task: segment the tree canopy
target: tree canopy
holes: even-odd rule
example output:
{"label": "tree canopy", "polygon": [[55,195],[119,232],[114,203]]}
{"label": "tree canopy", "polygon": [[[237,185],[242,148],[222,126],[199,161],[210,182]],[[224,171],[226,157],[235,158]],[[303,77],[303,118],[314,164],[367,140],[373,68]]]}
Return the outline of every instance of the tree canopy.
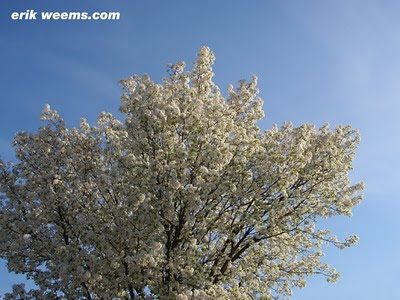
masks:
{"label": "tree canopy", "polygon": [[120,121],[109,113],[101,113],[95,126],[91,126],[82,118],[79,127],[69,129],[58,113],[47,105],[40,118],[46,123],[35,133],[19,132],[13,142],[17,160],[14,164],[0,161],[0,257],[6,260],[10,271],[25,274],[36,282],[36,290],[25,291],[23,285],[16,285],[7,299],[269,299],[290,297],[293,287],[304,287],[308,276],[321,273],[329,281],[335,281],[339,273],[321,261],[323,244],[331,244],[341,249],[356,243],[357,237],[353,235],[340,242],[330,231],[317,226],[319,219],[340,215],[351,216],[353,206],[361,201],[363,184],[352,184],[348,176],[359,140],[358,132],[349,126],[339,126],[331,130],[327,124],[318,129],[309,123],[295,128],[290,122],[261,132],[257,122],[263,117],[262,100],[258,98],[257,79],[254,75],[250,82],[240,80],[237,87],[229,86],[226,98],[212,80],[214,56],[208,47],[202,47],[191,71],[185,71],[185,62],[168,65],[169,75],[161,84],[154,83],[148,75],[134,76],[121,81],[123,92],[120,109],[124,116]]}

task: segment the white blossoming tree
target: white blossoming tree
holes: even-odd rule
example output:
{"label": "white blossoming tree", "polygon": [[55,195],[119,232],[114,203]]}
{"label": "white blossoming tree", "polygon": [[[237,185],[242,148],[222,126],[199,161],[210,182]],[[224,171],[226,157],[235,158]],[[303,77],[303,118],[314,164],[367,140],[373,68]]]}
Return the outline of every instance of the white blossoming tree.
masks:
{"label": "white blossoming tree", "polygon": [[307,275],[321,274],[329,281],[337,280],[338,273],[321,262],[323,244],[332,244],[341,249],[356,243],[356,235],[340,241],[328,231],[315,226],[318,220],[337,215],[351,215],[352,207],[361,200],[362,183],[352,185],[347,177],[360,136],[348,126],[339,126],[331,131],[327,124],[318,129],[308,124],[294,128],[290,122],[261,133],[257,123],[263,116],[261,99],[257,98],[256,76],[248,83],[240,80],[236,90],[230,85],[226,99],[212,80],[213,53],[206,47],[202,47],[192,70],[184,71],[184,62],[169,66],[170,76],[157,85],[146,75],[132,77],[121,81],[124,91],[120,110],[125,116],[122,122],[108,113],[101,113],[96,126],[91,126],[82,118],[79,128],[68,129],[63,119],[47,105],[40,118],[47,123],[35,133],[21,132],[16,135],[14,145],[18,162],[13,164],[0,161],[0,257],[6,260],[10,271],[25,274],[36,282],[36,290],[25,291],[24,285],[16,285],[6,299],[268,299],[290,297],[293,287],[305,287]]}

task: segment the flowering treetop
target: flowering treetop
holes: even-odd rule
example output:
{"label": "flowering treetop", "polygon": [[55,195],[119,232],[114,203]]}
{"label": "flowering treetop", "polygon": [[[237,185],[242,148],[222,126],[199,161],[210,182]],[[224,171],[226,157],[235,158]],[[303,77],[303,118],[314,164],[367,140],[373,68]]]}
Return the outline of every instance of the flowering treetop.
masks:
{"label": "flowering treetop", "polygon": [[306,276],[322,273],[329,281],[336,281],[338,273],[320,261],[323,244],[332,244],[341,249],[356,243],[356,235],[340,241],[328,231],[315,226],[319,219],[339,215],[351,215],[352,207],[361,200],[362,183],[351,185],[348,175],[359,139],[358,133],[349,126],[339,126],[332,131],[327,124],[318,129],[308,123],[296,128],[290,123],[261,132],[256,122],[263,117],[262,100],[257,97],[257,77],[248,82],[240,80],[237,88],[229,87],[226,99],[212,80],[214,56],[208,47],[202,47],[192,70],[184,72],[185,62],[169,65],[170,74],[160,85],[153,82],[148,75],[134,76],[121,81],[123,88],[121,111],[125,116],[122,121],[107,113],[101,113],[96,126],[91,126],[82,118],[79,128],[68,129],[63,119],[47,105],[41,118],[46,124],[35,133],[21,132],[16,135],[14,145],[18,161],[14,166],[0,161],[0,257],[7,259],[9,271],[26,274],[36,282],[37,290],[26,291],[17,285],[7,299],[154,299],[270,299],[290,296],[293,287],[304,287]]}

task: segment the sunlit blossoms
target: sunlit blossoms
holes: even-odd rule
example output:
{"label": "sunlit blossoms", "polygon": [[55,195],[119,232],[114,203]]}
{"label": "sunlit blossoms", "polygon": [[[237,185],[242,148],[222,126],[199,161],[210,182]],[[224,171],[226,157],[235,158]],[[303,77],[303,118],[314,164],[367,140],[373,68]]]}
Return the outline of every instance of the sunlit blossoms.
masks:
{"label": "sunlit blossoms", "polygon": [[257,123],[263,116],[261,99],[257,98],[256,76],[250,82],[240,81],[237,88],[229,86],[226,99],[212,80],[214,56],[208,47],[202,47],[192,70],[186,72],[184,62],[168,66],[170,75],[162,84],[155,84],[148,75],[136,76],[120,81],[124,90],[120,109],[125,117],[120,121],[107,112],[101,114],[95,127],[82,118],[79,128],[68,129],[58,113],[46,105],[41,118],[46,124],[35,133],[21,132],[16,135],[14,145],[18,161],[13,165],[0,161],[0,257],[7,259],[9,271],[27,274],[37,285],[36,290],[26,291],[18,284],[7,299],[269,299],[290,297],[293,287],[305,287],[307,276],[320,273],[330,281],[337,280],[338,272],[321,262],[323,244],[331,244],[341,249],[357,242],[356,235],[340,241],[329,231],[316,226],[317,220],[337,215],[351,215],[352,207],[360,201],[363,184],[351,184],[348,175],[359,139],[358,133],[349,126],[340,126],[331,130],[327,124],[318,129],[309,124],[294,128],[290,122],[261,133]]}

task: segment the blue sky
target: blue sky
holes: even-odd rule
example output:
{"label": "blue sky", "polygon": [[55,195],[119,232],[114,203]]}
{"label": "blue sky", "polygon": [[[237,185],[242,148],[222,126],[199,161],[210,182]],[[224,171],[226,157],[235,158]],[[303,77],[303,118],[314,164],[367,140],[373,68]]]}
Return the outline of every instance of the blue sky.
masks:
{"label": "blue sky", "polygon": [[[3,158],[12,159],[11,141],[15,132],[23,130],[34,131],[39,125],[38,117],[45,103],[49,103],[60,112],[71,126],[75,126],[82,115],[93,122],[101,111],[117,112],[121,92],[117,80],[136,74],[147,73],[158,82],[166,73],[165,64],[184,60],[191,65],[199,48],[207,44],[216,54],[215,79],[222,89],[241,78],[251,78],[252,73],[258,76],[266,117],[260,124],[264,130],[274,124],[292,120],[296,125],[307,123],[351,124],[360,130],[362,139],[351,177],[354,181],[366,181],[365,199],[354,211],[354,217],[332,219],[327,223],[342,237],[355,232],[360,236],[360,243],[355,247],[341,251],[328,248],[326,260],[343,274],[337,284],[329,284],[319,277],[311,278],[305,289],[295,291],[293,299],[307,300],[320,299],[391,299],[400,298],[397,281],[400,262],[398,255],[400,251],[399,219],[400,204],[395,187],[399,185],[400,151],[400,1],[339,0],[311,1],[206,1],[52,0],[15,0],[0,2],[0,152]],[[122,19],[118,21],[13,21],[9,17],[12,12],[27,9],[54,11],[120,11]],[[12,283],[21,278],[8,273],[4,261],[0,265],[0,294],[10,290]]]}

